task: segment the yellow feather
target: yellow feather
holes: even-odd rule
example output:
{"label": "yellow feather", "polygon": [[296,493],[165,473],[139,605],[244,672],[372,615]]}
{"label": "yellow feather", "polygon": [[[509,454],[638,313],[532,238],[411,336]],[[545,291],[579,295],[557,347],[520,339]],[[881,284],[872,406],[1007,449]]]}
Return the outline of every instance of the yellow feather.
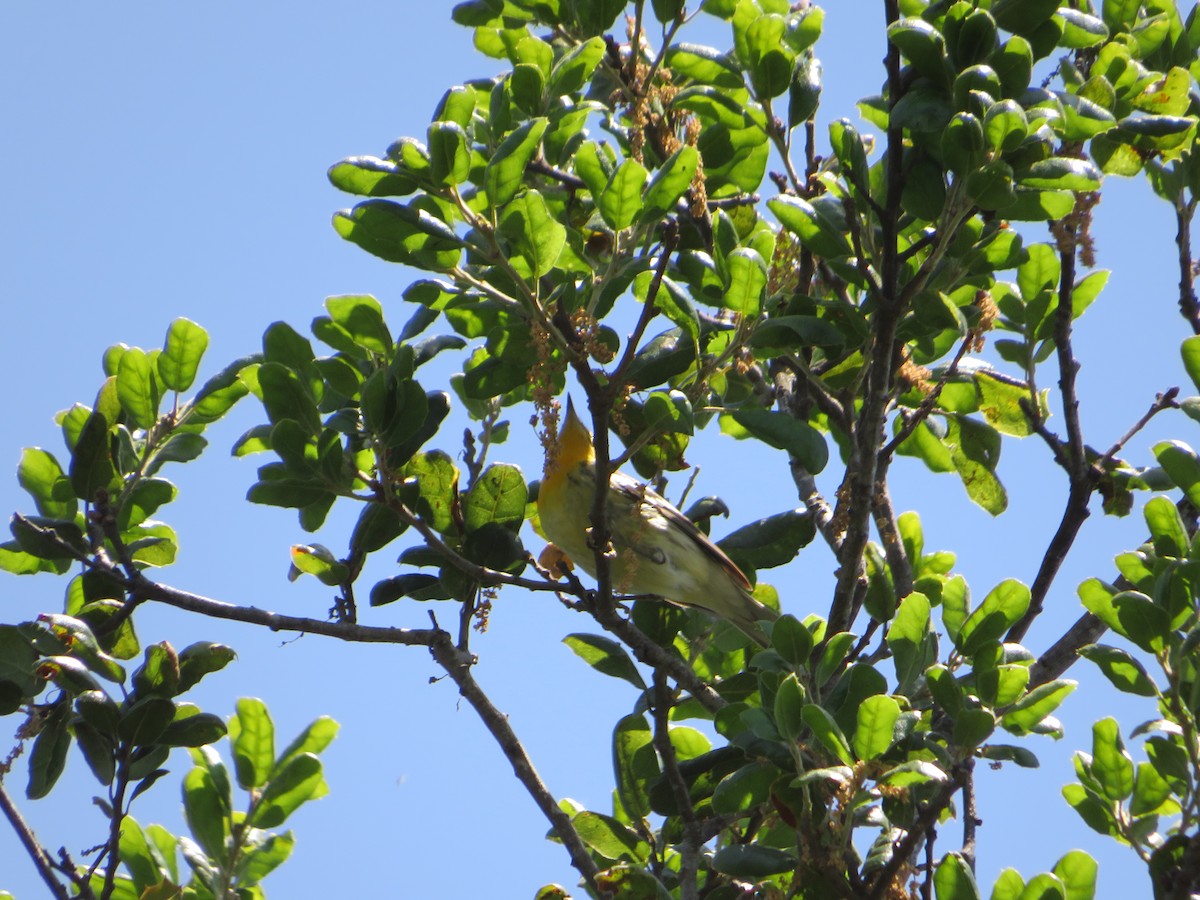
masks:
{"label": "yellow feather", "polygon": [[[750,596],[748,581],[735,564],[681,513],[651,489],[618,471],[610,478],[606,517],[615,554],[612,563],[613,588],[619,592],[657,595],[680,604],[700,607],[728,619],[764,646],[768,642],[757,622],[773,619],[779,615]],[[589,544],[590,515],[595,493],[595,453],[591,435],[569,402],[566,417],[555,443],[548,452],[538,503],[543,532],[580,567],[595,577],[594,551]]]}

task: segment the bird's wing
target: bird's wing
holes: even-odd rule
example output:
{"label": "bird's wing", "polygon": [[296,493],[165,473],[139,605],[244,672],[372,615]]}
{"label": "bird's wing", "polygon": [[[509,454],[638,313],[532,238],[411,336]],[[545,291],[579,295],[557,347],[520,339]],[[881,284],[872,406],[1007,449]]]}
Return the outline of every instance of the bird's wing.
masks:
{"label": "bird's wing", "polygon": [[[621,472],[615,472],[610,481],[618,507],[648,506],[671,525],[676,527],[695,543],[706,555],[728,573],[735,583],[749,592],[752,588],[748,579],[738,566],[689,519],[663,497],[642,483]],[[613,532],[623,532],[628,529],[620,524],[623,518],[627,523],[630,519],[619,514],[623,511],[619,508],[611,511],[617,514],[608,516]],[[636,550],[639,543],[634,536],[620,535],[631,548]]]}

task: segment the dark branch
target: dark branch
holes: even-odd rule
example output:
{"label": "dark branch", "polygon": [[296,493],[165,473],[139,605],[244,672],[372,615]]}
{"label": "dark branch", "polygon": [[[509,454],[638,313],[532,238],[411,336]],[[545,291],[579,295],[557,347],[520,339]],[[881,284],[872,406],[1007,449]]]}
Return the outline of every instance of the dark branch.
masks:
{"label": "dark branch", "polygon": [[0,809],[16,833],[19,840],[32,860],[40,876],[56,900],[68,900],[69,895],[66,888],[60,883],[55,874],[57,866],[50,854],[38,841],[32,830],[25,821],[5,789],[2,776],[0,779]]}
{"label": "dark branch", "polygon": [[475,710],[513,767],[514,773],[552,825],[570,854],[573,864],[594,892],[601,893],[594,879],[598,870],[586,846],[574,828],[568,815],[560,807],[541,779],[506,716],[496,708],[474,679],[471,673],[474,657],[460,652],[455,646],[449,634],[436,628],[429,632],[433,637],[429,644],[431,654],[457,685],[461,694]]}

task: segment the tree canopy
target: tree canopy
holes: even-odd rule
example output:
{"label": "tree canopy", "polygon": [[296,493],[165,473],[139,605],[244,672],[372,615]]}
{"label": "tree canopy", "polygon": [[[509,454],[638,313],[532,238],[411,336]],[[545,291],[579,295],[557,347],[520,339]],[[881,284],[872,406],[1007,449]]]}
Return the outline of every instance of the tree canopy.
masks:
{"label": "tree canopy", "polygon": [[[279,631],[428,653],[488,731],[569,858],[581,885],[546,885],[537,896],[805,897],[1090,897],[1103,888],[1092,854],[1067,849],[1050,870],[976,884],[977,843],[989,840],[976,799],[977,772],[988,765],[1016,784],[1046,735],[1074,743],[1075,777],[1056,802],[1142,860],[1155,898],[1187,897],[1200,888],[1196,545],[1200,458],[1184,440],[1162,439],[1143,454],[1134,440],[1153,419],[1185,436],[1200,412],[1200,327],[1189,227],[1196,207],[1199,24],[1165,0],[1088,3],[884,1],[875,39],[883,89],[820,131],[822,9],[803,1],[582,2],[473,0],[452,13],[501,74],[448,88],[425,133],[332,165],[328,178],[353,204],[332,217],[335,233],[374,256],[417,271],[395,305],[365,294],[331,296],[309,325],[274,322],[247,356],[209,367],[206,329],[186,317],[173,320],[161,348],[109,347],[97,392],[59,415],[66,451],[27,448],[17,471],[32,506],[14,515],[0,566],[13,574],[65,578],[65,607],[0,627],[0,713],[20,725],[0,806],[54,897],[261,897],[261,880],[292,854],[288,817],[327,791],[321,757],[338,730],[324,709],[281,751],[266,702],[243,697],[230,720],[186,696],[235,657],[231,646],[204,640],[178,645],[143,630],[154,604]],[[687,451],[718,434],[769,450],[788,466],[772,516],[737,525],[717,543],[753,581],[756,599],[782,612],[764,650],[728,623],[648,597],[623,597],[610,577],[603,502],[593,509],[594,586],[539,552],[536,461],[506,458],[508,435],[527,421],[551,443],[567,389],[588,412],[600,481],[624,464],[671,497],[703,531],[730,506],[715,496],[687,501]],[[492,604],[516,591],[558,600],[588,623],[564,640],[596,672],[628,683],[629,710],[612,728],[612,804],[590,809],[552,793],[477,670]],[[1178,333],[1162,336],[1185,390],[1164,385],[1106,434],[1084,433],[1075,329],[1080,316],[1124,315],[1105,290],[1090,227],[1102,191],[1113,178],[1139,179],[1149,208],[1175,221],[1178,294]],[[196,594],[161,579],[180,542],[167,521],[179,465],[198,465],[214,427],[238,404],[254,406],[259,421],[231,444],[260,463],[246,500],[293,510],[313,540],[291,546],[292,575],[328,586],[333,605],[324,619]],[[995,584],[973,584],[952,550],[926,546],[919,510],[897,512],[892,492],[917,463],[991,516],[1007,510],[1000,450],[1018,440],[1038,445],[1060,473],[1039,507],[1051,537],[1008,553],[1014,568]],[[48,795],[76,750],[102,786],[107,829],[90,852],[55,853],[25,826],[11,786],[23,759],[29,801]],[[1082,679],[1102,680],[1144,703],[1141,719],[1099,717],[1088,736],[1065,734],[1056,715]],[[1055,581],[1093,514],[1124,519],[1125,551],[1076,586]],[[136,798],[162,786],[173,747],[192,753],[182,785],[188,837],[132,818]],[[794,596],[772,584],[811,553],[832,561],[829,596]],[[1078,620],[1055,635],[1032,630],[1074,591]],[[712,48],[688,40],[699,24],[719,24],[731,45]],[[395,626],[388,613],[417,603],[427,617]],[[346,530],[325,527],[333,508],[355,510]],[[471,421],[465,437],[446,427],[453,408]]]}

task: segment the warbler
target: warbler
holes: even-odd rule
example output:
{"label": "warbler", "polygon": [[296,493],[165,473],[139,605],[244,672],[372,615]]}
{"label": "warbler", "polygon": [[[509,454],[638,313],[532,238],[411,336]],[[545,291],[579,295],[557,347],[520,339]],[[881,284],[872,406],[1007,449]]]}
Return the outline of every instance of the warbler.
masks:
{"label": "warbler", "polygon": [[[729,621],[765,647],[769,640],[758,622],[775,620],[779,614],[752,597],[748,578],[726,554],[676,508],[656,492],[626,474],[611,472],[604,514],[614,554],[610,568],[615,593],[655,595],[680,605],[699,607]],[[549,447],[538,499],[539,518],[546,537],[589,574],[596,577],[595,555],[590,543],[591,517],[596,486],[595,454],[592,436],[568,400],[566,417],[554,444]]]}

